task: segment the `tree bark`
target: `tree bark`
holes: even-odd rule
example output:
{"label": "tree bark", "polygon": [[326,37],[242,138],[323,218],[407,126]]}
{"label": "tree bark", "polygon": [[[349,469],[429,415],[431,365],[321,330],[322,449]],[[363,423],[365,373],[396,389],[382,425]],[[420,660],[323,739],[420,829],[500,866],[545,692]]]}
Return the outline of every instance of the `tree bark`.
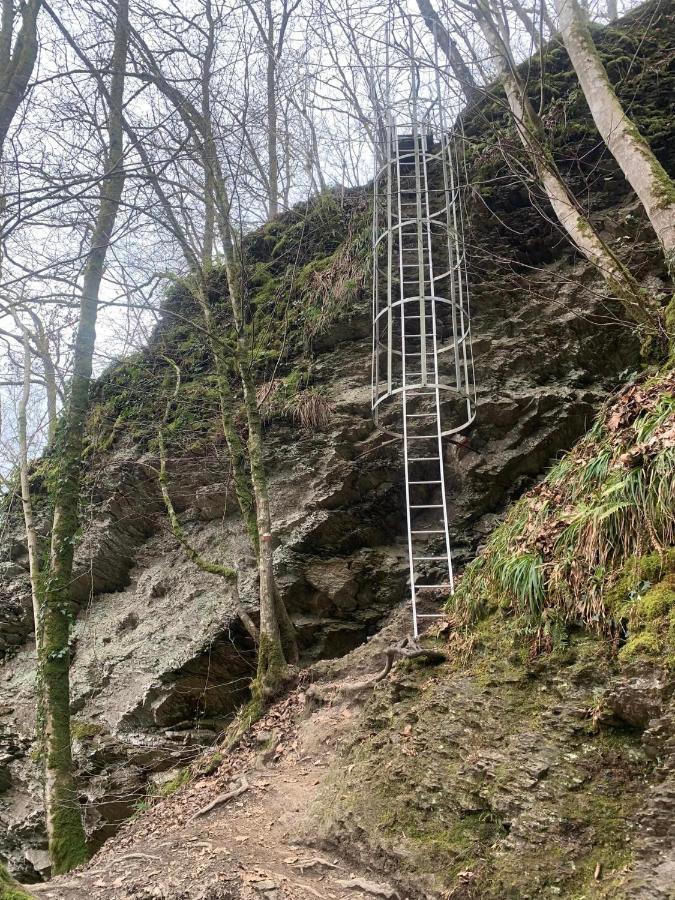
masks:
{"label": "tree bark", "polygon": [[0,35],[0,158],[13,119],[25,95],[38,53],[37,26],[37,19],[43,0],[30,0],[21,4],[21,25],[12,50],[13,3],[4,3]]}
{"label": "tree bark", "polygon": [[478,0],[476,13],[479,24],[490,49],[495,58],[500,78],[518,134],[534,166],[536,174],[561,225],[584,256],[596,266],[612,291],[621,301],[628,316],[635,322],[662,337],[662,326],[659,308],[651,297],[641,290],[632,276],[602,239],[584,214],[560,175],[545,137],[541,119],[533,109],[516,68],[509,46],[494,19],[487,0]]}
{"label": "tree bark", "polygon": [[45,797],[49,850],[54,874],[67,871],[87,858],[85,838],[72,771],[71,738],[70,732],[69,637],[73,613],[70,593],[75,537],[77,531],[84,429],[88,409],[100,286],[124,184],[123,153],[123,101],[128,32],[128,0],[118,0],[109,99],[107,136],[108,141],[97,216],[85,265],[74,354],[73,371],[63,429],[60,439],[53,499],[54,513],[49,570],[44,589],[43,642],[40,665],[45,694],[45,734],[46,738]]}
{"label": "tree bark", "polygon": [[597,128],[602,138],[643,205],[664,252],[669,272],[675,277],[675,184],[658,161],[635,125],[626,115],[611,84],[593,41],[588,25],[576,0],[554,0],[564,43],[573,65]]}
{"label": "tree bark", "polygon": [[268,178],[269,187],[268,206],[268,215],[271,219],[279,213],[279,189],[277,115],[276,90],[276,70],[277,58],[274,33],[274,20],[272,4],[271,0],[266,0],[265,5],[267,16],[267,29],[266,52],[267,57],[266,76],[267,112]]}
{"label": "tree bark", "polygon": [[433,6],[430,0],[417,0],[417,5],[424,20],[446,58],[450,67],[464,94],[467,104],[470,104],[477,95],[478,87],[470,69],[466,63],[456,43],[440,19],[437,11]]}
{"label": "tree bark", "polygon": [[24,331],[23,339],[24,351],[24,364],[22,394],[19,403],[17,419],[18,433],[21,497],[27,546],[36,644],[36,651],[39,655],[41,643],[41,602],[39,588],[40,572],[38,539],[35,527],[30,487],[29,473],[27,427],[27,408],[30,396],[31,354],[28,336]]}

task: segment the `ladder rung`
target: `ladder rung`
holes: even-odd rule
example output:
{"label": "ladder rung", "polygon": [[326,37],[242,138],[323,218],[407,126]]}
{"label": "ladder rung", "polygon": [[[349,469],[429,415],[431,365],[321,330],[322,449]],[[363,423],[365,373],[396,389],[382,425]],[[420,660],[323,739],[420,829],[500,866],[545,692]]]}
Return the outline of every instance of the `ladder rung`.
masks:
{"label": "ladder rung", "polygon": [[448,583],[441,583],[443,584],[427,585],[414,585],[415,592],[422,590],[429,589],[444,589],[446,588],[451,589],[452,585]]}
{"label": "ladder rung", "polygon": [[438,613],[436,614],[425,614],[417,613],[416,616],[418,619],[421,618],[440,618],[444,617],[443,614]]}
{"label": "ladder rung", "polygon": [[416,458],[412,458],[408,457],[408,462],[425,461],[440,461],[440,457],[428,457]]}
{"label": "ladder rung", "polygon": [[434,411],[430,411],[432,412],[424,413],[406,413],[407,418],[418,417],[422,417],[435,416],[436,412]]}
{"label": "ladder rung", "polygon": [[448,561],[448,556],[412,556],[413,560],[420,561],[424,560],[429,561]]}
{"label": "ladder rung", "polygon": [[419,485],[439,484],[443,483],[439,480],[422,480],[418,481],[408,481],[408,483],[412,485],[412,484]]}
{"label": "ladder rung", "polygon": [[442,504],[417,504],[415,505],[411,505],[410,508],[413,509],[438,508],[444,508]]}
{"label": "ladder rung", "polygon": [[415,530],[411,529],[411,534],[445,534],[444,530]]}

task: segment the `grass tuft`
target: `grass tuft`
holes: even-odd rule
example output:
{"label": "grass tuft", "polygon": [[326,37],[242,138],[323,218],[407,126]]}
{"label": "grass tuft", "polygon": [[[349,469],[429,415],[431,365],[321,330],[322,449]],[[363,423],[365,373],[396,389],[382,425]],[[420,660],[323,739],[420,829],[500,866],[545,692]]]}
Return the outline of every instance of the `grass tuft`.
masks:
{"label": "grass tuft", "polygon": [[[551,623],[580,626],[610,634],[617,634],[617,615],[610,598],[628,560],[647,558],[650,553],[663,560],[675,542],[675,375],[672,371],[628,387],[600,416],[590,432],[551,470],[545,479],[512,507],[504,522],[494,531],[483,553],[468,566],[451,602],[462,621],[471,621],[497,605],[526,621],[542,647],[550,643]],[[654,652],[660,641],[643,634],[625,652],[626,659],[640,652]],[[661,598],[659,609],[671,606]],[[646,610],[639,622],[648,622]]]}

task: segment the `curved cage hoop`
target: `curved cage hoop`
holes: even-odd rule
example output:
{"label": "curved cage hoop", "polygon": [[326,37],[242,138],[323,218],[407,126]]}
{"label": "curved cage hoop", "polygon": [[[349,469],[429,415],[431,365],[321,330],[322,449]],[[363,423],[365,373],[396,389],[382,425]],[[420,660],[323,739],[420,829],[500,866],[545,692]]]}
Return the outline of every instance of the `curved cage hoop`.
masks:
{"label": "curved cage hoop", "polygon": [[437,614],[421,612],[417,604],[423,594],[441,597],[454,591],[443,459],[443,438],[463,432],[476,417],[476,396],[471,338],[469,295],[463,234],[463,195],[458,160],[461,138],[440,128],[435,136],[424,121],[400,126],[390,120],[381,127],[374,182],[373,233],[373,301],[372,406],[375,423],[385,432],[403,439],[408,540],[414,635],[418,633],[418,618]]}

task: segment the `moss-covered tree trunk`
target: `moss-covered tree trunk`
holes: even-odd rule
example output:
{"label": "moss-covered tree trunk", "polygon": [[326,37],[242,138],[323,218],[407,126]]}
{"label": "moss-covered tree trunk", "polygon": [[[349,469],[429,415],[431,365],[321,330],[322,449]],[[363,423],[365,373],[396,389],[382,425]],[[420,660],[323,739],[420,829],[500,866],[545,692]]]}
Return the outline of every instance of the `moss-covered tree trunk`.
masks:
{"label": "moss-covered tree trunk", "polygon": [[273,696],[280,686],[287,662],[297,662],[297,647],[294,631],[281,597],[276,587],[273,566],[273,550],[272,523],[267,475],[265,466],[261,418],[247,354],[242,358],[244,335],[240,339],[240,353],[238,360],[248,427],[248,449],[251,472],[251,480],[255,497],[259,543],[260,643],[257,669],[256,688],[263,697]]}
{"label": "moss-covered tree trunk", "polygon": [[500,78],[519,137],[531,160],[538,178],[559,221],[573,242],[587,259],[594,264],[614,294],[621,300],[627,315],[650,332],[661,335],[663,329],[660,310],[652,297],[640,289],[634,278],[599,235],[564,182],[553,159],[540,117],[533,108],[517,70],[504,29],[500,27],[497,13],[493,14],[488,0],[478,0],[476,15],[483,34],[495,59]]}
{"label": "moss-covered tree trunk", "polygon": [[85,265],[69,395],[61,432],[57,439],[56,474],[52,496],[54,511],[49,569],[44,586],[43,619],[43,644],[40,655],[40,667],[45,699],[45,800],[48,838],[53,873],[63,872],[84,861],[87,855],[85,838],[72,771],[70,722],[69,637],[73,612],[70,591],[73,570],[74,542],[77,530],[84,431],[88,406],[100,287],[106,258],[124,185],[122,116],[128,32],[128,0],[118,0],[108,106],[108,141],[97,216]]}
{"label": "moss-covered tree trunk", "polygon": [[21,4],[21,24],[12,48],[14,16],[14,3],[3,3],[3,12],[0,24],[0,157],[12,122],[23,99],[36,61],[38,49],[37,30],[37,20],[43,0],[30,0]]}
{"label": "moss-covered tree trunk", "polygon": [[[226,347],[222,332],[213,320],[202,262],[191,247],[184,229],[176,217],[168,199],[155,179],[153,184],[172,230],[199,281],[197,297],[216,368],[223,427],[232,463],[235,489],[243,518],[258,558],[260,581],[260,636],[258,674],[253,691],[265,696],[275,690],[287,661],[297,659],[297,647],[292,623],[275,586],[272,553],[272,527],[263,450],[262,426],[258,407],[242,299],[244,294],[240,281],[239,244],[232,225],[230,201],[225,177],[215,147],[211,124],[189,98],[164,76],[149,48],[142,49],[150,70],[147,75],[175,107],[199,150],[208,191],[212,193],[216,227],[223,255],[237,347]],[[238,378],[243,393],[248,435],[245,450],[234,423],[235,404],[230,382],[232,374]],[[211,73],[205,59],[201,80],[202,99],[209,90]],[[273,122],[268,133],[276,137],[276,128]],[[278,181],[278,173],[271,178]]]}
{"label": "moss-covered tree trunk", "polygon": [[594,44],[588,24],[576,0],[555,0],[561,34],[595,123],[602,138],[643,205],[663,249],[670,273],[675,277],[675,184],[653,154],[649,145],[623,110]]}

